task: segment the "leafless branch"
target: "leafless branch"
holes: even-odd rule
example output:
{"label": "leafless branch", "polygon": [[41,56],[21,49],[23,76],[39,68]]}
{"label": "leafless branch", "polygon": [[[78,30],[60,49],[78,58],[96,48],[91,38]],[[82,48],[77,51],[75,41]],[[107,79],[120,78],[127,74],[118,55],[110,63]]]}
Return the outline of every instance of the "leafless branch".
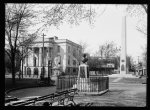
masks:
{"label": "leafless branch", "polygon": [[142,29],[137,26],[136,25],[136,29],[140,32],[146,35],[148,34],[144,32],[143,29]]}
{"label": "leafless branch", "polygon": [[147,5],[142,4],[141,6],[142,6],[146,13],[147,13]]}

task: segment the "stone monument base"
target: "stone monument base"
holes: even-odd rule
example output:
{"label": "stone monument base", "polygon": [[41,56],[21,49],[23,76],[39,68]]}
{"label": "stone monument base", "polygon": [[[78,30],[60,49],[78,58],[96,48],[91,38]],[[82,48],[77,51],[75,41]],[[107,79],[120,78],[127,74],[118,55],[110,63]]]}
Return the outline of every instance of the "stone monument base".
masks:
{"label": "stone monument base", "polygon": [[90,91],[91,90],[90,83],[89,79],[85,78],[80,78],[77,80],[77,84],[75,84],[74,83],[73,88],[77,88],[78,90],[86,92],[86,91]]}

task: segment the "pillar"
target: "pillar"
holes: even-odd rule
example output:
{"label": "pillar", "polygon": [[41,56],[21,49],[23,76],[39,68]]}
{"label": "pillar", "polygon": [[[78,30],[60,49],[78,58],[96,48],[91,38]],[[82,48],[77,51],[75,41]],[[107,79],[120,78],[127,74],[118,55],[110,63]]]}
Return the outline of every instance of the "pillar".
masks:
{"label": "pillar", "polygon": [[32,57],[31,55],[32,61],[32,65],[30,66],[34,66],[34,47],[32,47]]}
{"label": "pillar", "polygon": [[24,59],[24,66],[27,66],[27,55]]}
{"label": "pillar", "polygon": [[39,47],[39,65],[41,68],[42,64],[42,49],[43,48]]}
{"label": "pillar", "polygon": [[27,54],[28,52],[26,60],[27,66],[28,68],[28,64],[29,54],[28,47],[27,50]]}
{"label": "pillar", "polygon": [[120,63],[120,74],[125,75],[127,71],[125,70],[127,70],[126,59],[126,16],[123,16],[122,19],[122,27],[121,40],[121,50]]}
{"label": "pillar", "polygon": [[48,47],[46,47],[45,52],[45,66],[48,66]]}

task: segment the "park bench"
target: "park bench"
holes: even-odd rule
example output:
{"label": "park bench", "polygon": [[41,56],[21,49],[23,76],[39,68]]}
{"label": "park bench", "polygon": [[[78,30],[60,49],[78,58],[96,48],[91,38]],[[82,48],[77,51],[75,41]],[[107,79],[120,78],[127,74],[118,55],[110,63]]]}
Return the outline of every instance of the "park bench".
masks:
{"label": "park bench", "polygon": [[5,103],[8,103],[12,101],[15,101],[20,100],[16,97],[8,96],[5,96]]}
{"label": "park bench", "polygon": [[75,94],[77,93],[77,89],[71,89],[69,90],[62,91],[47,95],[39,97],[29,99],[24,101],[20,101],[7,104],[7,106],[25,106],[34,105],[40,101],[42,101],[47,99],[49,100],[45,102],[44,101],[43,106],[51,106],[54,104],[52,103],[58,102],[58,104],[56,105],[61,106],[65,106],[64,101],[66,98],[67,100],[67,105],[70,100],[73,104],[71,105],[76,105],[73,99]]}

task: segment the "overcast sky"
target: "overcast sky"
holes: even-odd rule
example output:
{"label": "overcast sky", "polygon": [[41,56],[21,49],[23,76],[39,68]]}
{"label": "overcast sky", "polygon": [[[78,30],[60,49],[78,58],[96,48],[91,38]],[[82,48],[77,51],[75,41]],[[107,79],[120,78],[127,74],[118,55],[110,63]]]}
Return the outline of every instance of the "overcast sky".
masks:
{"label": "overcast sky", "polygon": [[[48,36],[46,37],[58,36],[59,39],[68,39],[76,43],[82,42],[86,42],[88,46],[86,50],[87,51],[91,53],[89,54],[93,54],[98,50],[98,46],[106,42],[107,41],[114,41],[119,47],[121,44],[121,39],[122,17],[122,13],[113,5],[108,5],[104,13],[96,18],[96,23],[95,21],[94,26],[91,26],[86,22],[81,23],[79,26],[72,26],[65,23],[59,27],[59,29],[57,29],[57,28],[52,26],[52,27],[48,29],[49,30],[44,33]],[[143,47],[146,45],[147,41],[143,34],[137,31],[136,28],[137,19],[136,18],[132,18],[128,16],[127,17],[127,54],[132,56],[136,61],[139,55],[140,57],[143,51],[142,47]]]}
{"label": "overcast sky", "polygon": [[[60,39],[67,39],[79,44],[81,41],[86,43],[88,45],[86,51],[90,53],[91,55],[95,53],[98,49],[99,46],[108,41],[114,41],[118,47],[121,46],[121,39],[122,19],[122,12],[115,6],[117,5],[107,5],[107,7],[104,13],[103,14],[99,13],[100,11],[101,13],[105,6],[106,5],[102,5],[101,7],[96,4],[95,6],[92,6],[92,8],[94,7],[98,13],[98,14],[95,18],[95,22],[93,26],[90,26],[88,22],[84,21],[78,26],[73,26],[66,23],[63,23],[60,27],[59,25],[59,29],[53,26],[52,26],[45,31],[44,32],[46,35],[46,37],[51,37],[56,36]],[[127,35],[127,54],[132,56],[136,62],[138,60],[138,56],[140,56],[141,59],[143,57],[141,57],[143,50],[143,46],[144,48],[147,44],[147,40],[145,35],[136,30],[137,21],[138,19],[133,17],[127,16]],[[43,5],[45,4],[40,4],[40,6],[37,5],[37,6],[35,9],[41,10],[39,9],[49,4]],[[145,18],[141,20],[146,20],[147,18],[146,16]],[[32,29],[34,30],[33,26]]]}

